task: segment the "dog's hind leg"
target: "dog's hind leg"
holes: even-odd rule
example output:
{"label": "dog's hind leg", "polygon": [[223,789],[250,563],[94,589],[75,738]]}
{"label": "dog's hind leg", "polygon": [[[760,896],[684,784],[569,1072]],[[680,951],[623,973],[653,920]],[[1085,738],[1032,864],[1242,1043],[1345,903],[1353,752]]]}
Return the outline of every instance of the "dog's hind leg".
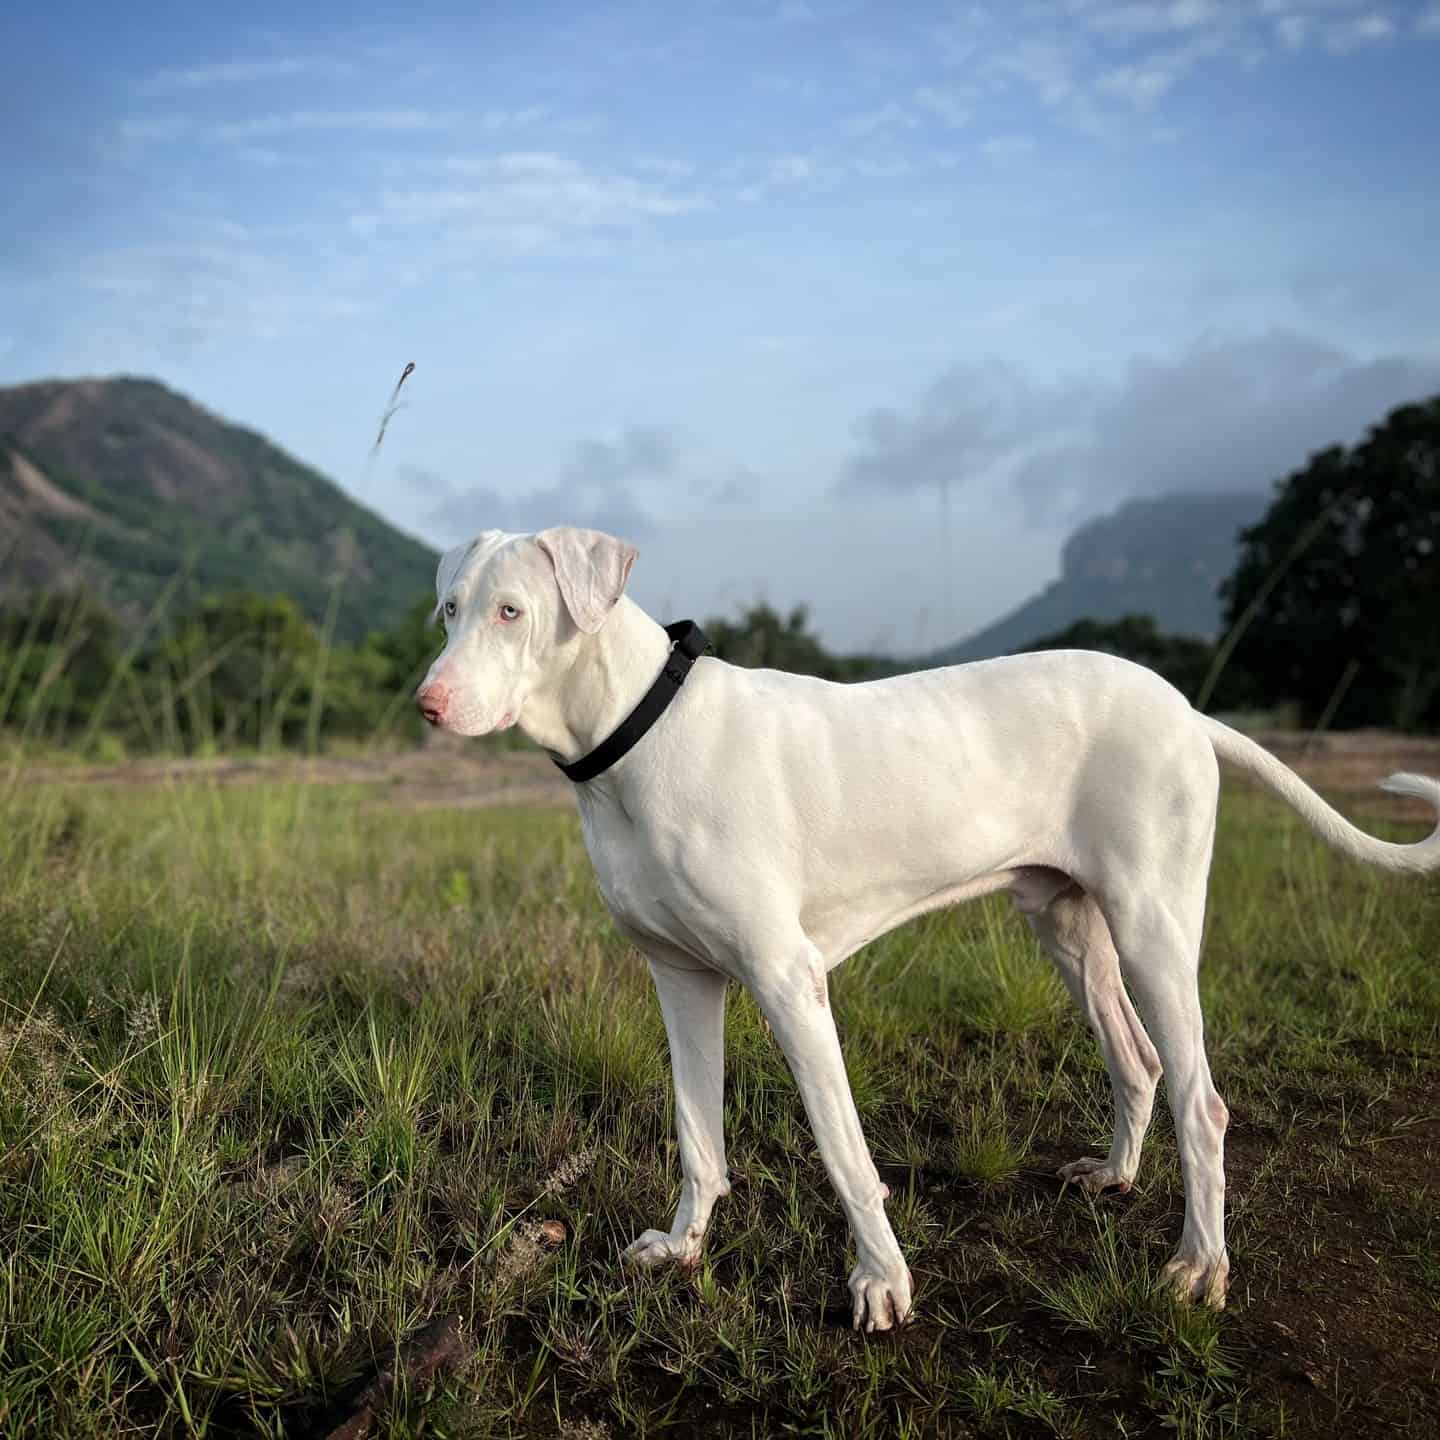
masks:
{"label": "dog's hind leg", "polygon": [[1204,901],[1203,883],[1197,895],[1182,896],[1170,905],[1148,895],[1106,904],[1106,913],[1125,975],[1149,1024],[1163,1067],[1180,1157],[1186,1197],[1185,1217],[1179,1247],[1162,1274],[1181,1299],[1200,1299],[1218,1308],[1224,1304],[1229,1268],[1224,1232],[1224,1136],[1229,1114],[1213,1083],[1206,1055],[1197,977]]}
{"label": "dog's hind leg", "polygon": [[1161,1062],[1124,988],[1116,949],[1098,904],[1080,887],[1070,882],[1038,909],[1034,905],[1045,897],[1032,887],[1016,887],[1015,898],[1047,955],[1055,964],[1066,987],[1097,1037],[1111,1082],[1115,1113],[1112,1143],[1106,1159],[1084,1157],[1059,1168],[1058,1176],[1095,1194],[1111,1187],[1128,1191],[1135,1177],[1161,1071]]}

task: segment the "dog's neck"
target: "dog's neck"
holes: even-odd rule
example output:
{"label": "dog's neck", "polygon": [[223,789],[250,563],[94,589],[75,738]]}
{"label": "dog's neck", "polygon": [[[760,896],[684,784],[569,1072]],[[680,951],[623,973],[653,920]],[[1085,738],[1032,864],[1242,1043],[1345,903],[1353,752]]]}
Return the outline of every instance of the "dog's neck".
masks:
{"label": "dog's neck", "polygon": [[663,627],[623,595],[597,633],[580,637],[573,662],[549,684],[529,694],[517,723],[529,738],[568,764],[587,754],[613,732],[647,692],[664,665],[671,643]]}

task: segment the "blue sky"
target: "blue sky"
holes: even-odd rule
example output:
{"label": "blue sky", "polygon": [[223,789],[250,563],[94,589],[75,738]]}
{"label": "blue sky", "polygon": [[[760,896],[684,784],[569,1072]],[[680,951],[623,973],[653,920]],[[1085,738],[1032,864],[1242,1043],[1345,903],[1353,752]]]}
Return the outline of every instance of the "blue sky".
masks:
{"label": "blue sky", "polygon": [[[1440,3],[1427,0],[1015,0],[1008,5],[802,0],[593,4],[246,5],[242,13],[141,3],[7,8],[0,27],[6,222],[0,226],[0,383],[89,374],[148,373],[274,439],[410,531],[441,545],[492,525],[600,524],[640,543],[632,593],[664,617],[729,609],[748,599],[807,603],[831,643],[913,651],[971,631],[1052,578],[1067,531],[1132,494],[1264,487],[1322,444],[1354,438],[1392,404],[1440,389],[1440,180]],[[407,360],[417,366],[376,463],[366,459],[389,389]],[[951,486],[950,586],[941,585],[940,482]]]}

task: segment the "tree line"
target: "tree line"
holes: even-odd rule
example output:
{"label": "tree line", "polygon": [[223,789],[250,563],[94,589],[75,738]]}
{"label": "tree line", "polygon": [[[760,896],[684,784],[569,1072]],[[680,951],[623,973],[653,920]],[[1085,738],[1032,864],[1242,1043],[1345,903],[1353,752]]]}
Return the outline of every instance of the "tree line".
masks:
{"label": "tree line", "polygon": [[1344,729],[1373,726],[1411,731],[1440,732],[1440,396],[1396,408],[1355,447],[1328,447],[1276,485],[1273,501],[1258,523],[1240,533],[1236,567],[1221,587],[1224,621],[1219,644],[1160,634],[1148,617],[1130,617],[1109,626],[1084,621],[1029,648],[1049,648],[1069,644],[1109,650],[1154,667],[1204,709],[1241,709],[1292,706],[1301,725]]}
{"label": "tree line", "polygon": [[[1357,446],[1328,448],[1276,485],[1274,500],[1258,524],[1240,533],[1236,568],[1221,589],[1226,624],[1220,642],[1161,632],[1147,615],[1112,622],[1085,620],[1025,647],[1102,649],[1151,666],[1204,708],[1228,710],[1294,706],[1301,724],[1440,731],[1440,401],[1439,397],[1396,409]],[[0,606],[0,727],[103,751],[294,747],[342,737],[418,736],[410,695],[440,645],[429,596],[420,597],[399,622],[353,646],[336,645],[286,596],[236,592],[206,596],[172,619],[134,633],[85,591],[43,593]],[[736,617],[703,622],[717,655],[736,664],[784,669],[841,681],[863,680],[904,667],[880,658],[831,655],[814,634],[804,606],[785,615],[758,603]]]}
{"label": "tree line", "polygon": [[0,606],[0,724],[31,737],[85,743],[86,748],[119,754],[134,749],[199,753],[237,748],[317,747],[322,738],[418,735],[418,723],[408,697],[440,645],[431,622],[433,600],[420,599],[395,627],[374,632],[356,646],[335,645],[288,596],[235,591],[205,596],[172,617],[162,617],[135,633],[86,591],[50,591]]}

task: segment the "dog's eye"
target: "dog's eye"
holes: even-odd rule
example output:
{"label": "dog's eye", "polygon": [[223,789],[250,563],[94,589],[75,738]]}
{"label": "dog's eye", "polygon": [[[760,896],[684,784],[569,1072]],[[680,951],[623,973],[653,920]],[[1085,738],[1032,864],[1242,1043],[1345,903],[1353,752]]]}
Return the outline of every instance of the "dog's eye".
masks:
{"label": "dog's eye", "polygon": [[453,618],[457,612],[457,603],[452,599],[445,601],[443,609],[446,617]]}
{"label": "dog's eye", "polygon": [[519,617],[520,612],[515,606],[508,604],[502,604],[499,608],[498,612],[501,620],[507,622],[513,621]]}

